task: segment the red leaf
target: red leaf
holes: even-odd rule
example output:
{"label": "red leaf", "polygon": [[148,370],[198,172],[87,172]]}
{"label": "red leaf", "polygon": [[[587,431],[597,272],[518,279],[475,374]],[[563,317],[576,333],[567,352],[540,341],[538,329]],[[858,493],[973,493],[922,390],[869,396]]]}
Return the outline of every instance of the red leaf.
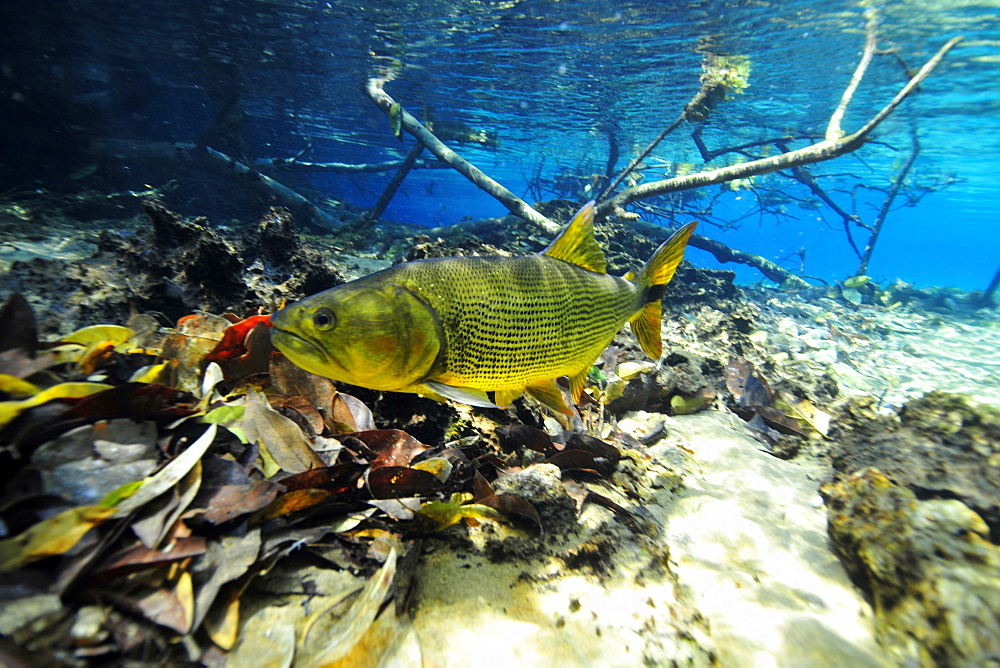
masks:
{"label": "red leaf", "polygon": [[178,540],[171,545],[168,552],[149,549],[140,544],[134,545],[119,552],[109,558],[108,563],[95,573],[95,579],[101,580],[167,564],[203,554],[206,550],[206,542],[204,538],[192,536]]}
{"label": "red leaf", "polygon": [[267,506],[277,497],[280,487],[277,483],[262,480],[240,485],[227,485],[211,490],[206,494],[200,493],[196,501],[205,508],[197,517],[198,520],[217,525],[243,515],[255,512]]}
{"label": "red leaf", "polygon": [[270,315],[252,316],[230,326],[225,330],[223,337],[212,351],[204,359],[209,362],[223,363],[246,355],[248,351],[245,342],[251,331],[259,324],[263,324],[267,327],[271,327]]}
{"label": "red leaf", "polygon": [[72,408],[63,415],[63,419],[92,418],[98,419],[120,417],[127,417],[134,420],[151,419],[173,419],[193,414],[192,406],[196,400],[190,393],[160,385],[134,382],[101,391],[79,400]]}
{"label": "red leaf", "polygon": [[348,437],[353,437],[360,441],[377,455],[375,460],[370,463],[373,469],[385,466],[407,466],[416,455],[429,448],[404,431],[396,429],[383,429],[362,431],[338,435],[337,439],[342,441]]}
{"label": "red leaf", "polygon": [[498,438],[501,449],[510,453],[520,446],[548,455],[553,455],[561,449],[554,444],[550,436],[540,429],[522,424],[499,427],[495,432]]}
{"label": "red leaf", "polygon": [[339,493],[355,488],[357,479],[361,476],[364,468],[352,462],[343,462],[332,466],[312,469],[283,478],[278,482],[290,492],[305,489],[322,489]]}

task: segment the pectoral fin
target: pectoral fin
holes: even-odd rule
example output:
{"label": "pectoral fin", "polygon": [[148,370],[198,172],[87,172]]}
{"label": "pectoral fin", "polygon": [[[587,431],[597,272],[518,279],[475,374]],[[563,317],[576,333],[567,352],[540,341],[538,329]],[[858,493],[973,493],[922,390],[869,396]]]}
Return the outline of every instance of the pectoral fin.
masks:
{"label": "pectoral fin", "polygon": [[426,381],[420,386],[429,392],[457,402],[479,407],[490,408],[495,408],[499,407],[495,403],[491,402],[485,392],[473,388],[455,387],[432,381]]}
{"label": "pectoral fin", "polygon": [[496,390],[494,393],[495,402],[499,407],[504,408],[508,407],[518,398],[522,395],[523,390],[518,389],[514,390]]}

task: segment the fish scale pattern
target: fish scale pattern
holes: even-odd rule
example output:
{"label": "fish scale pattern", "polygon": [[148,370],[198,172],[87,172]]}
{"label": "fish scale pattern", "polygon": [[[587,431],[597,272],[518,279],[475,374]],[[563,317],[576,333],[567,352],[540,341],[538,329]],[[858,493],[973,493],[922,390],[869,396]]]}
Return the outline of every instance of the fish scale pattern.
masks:
{"label": "fish scale pattern", "polygon": [[434,308],[441,321],[446,341],[443,370],[432,379],[446,384],[486,390],[520,389],[534,381],[576,374],[594,362],[623,325],[640,308],[638,288],[626,279],[593,272],[566,262],[542,255],[514,258],[473,257],[432,259],[399,265],[396,279]]}

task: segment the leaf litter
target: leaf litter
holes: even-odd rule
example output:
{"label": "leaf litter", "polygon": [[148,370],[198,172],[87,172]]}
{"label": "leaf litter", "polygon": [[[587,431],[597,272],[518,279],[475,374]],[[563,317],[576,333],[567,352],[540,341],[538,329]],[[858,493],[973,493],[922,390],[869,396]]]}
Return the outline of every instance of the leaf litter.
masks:
{"label": "leaf litter", "polygon": [[[161,332],[151,317],[135,315],[126,326],[94,324],[52,342],[38,341],[31,308],[16,295],[2,308],[8,330],[0,339],[0,452],[8,461],[0,507],[0,626],[16,646],[48,661],[70,664],[133,661],[155,654],[168,661],[214,664],[225,660],[310,665],[350,662],[371,640],[362,641],[389,599],[399,598],[397,570],[418,541],[461,524],[501,523],[537,535],[545,526],[531,500],[513,493],[494,493],[490,480],[520,471],[515,452],[536,451],[568,477],[598,480],[613,474],[621,455],[613,445],[581,434],[559,439],[529,425],[511,424],[491,435],[431,447],[401,428],[378,429],[368,402],[340,391],[334,383],[295,367],[269,346],[269,316],[195,313]],[[303,595],[320,597],[315,607],[261,606],[242,594],[255,583],[264,591],[276,565],[290,558],[339,577],[316,577],[301,585]]]}

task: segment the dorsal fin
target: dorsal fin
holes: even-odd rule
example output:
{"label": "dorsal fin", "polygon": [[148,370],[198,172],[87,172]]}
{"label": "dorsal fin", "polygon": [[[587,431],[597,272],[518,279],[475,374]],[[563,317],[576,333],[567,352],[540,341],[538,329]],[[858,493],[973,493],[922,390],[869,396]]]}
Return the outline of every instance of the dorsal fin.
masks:
{"label": "dorsal fin", "polygon": [[573,218],[559,233],[541,254],[568,262],[598,273],[606,273],[606,260],[603,251],[595,239],[593,223],[595,206],[593,199],[582,207]]}

